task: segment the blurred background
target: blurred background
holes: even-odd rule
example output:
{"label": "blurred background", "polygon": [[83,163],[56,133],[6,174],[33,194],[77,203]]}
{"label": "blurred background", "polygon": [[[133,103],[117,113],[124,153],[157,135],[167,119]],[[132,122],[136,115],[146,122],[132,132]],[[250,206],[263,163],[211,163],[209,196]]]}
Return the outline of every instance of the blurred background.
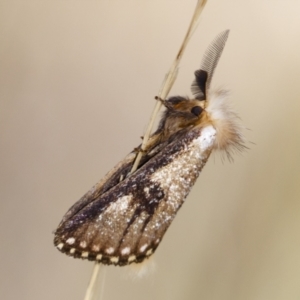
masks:
{"label": "blurred background", "polygon": [[[1,149],[0,172],[1,238],[0,299],[40,299],[83,299],[94,263],[68,258],[53,247],[53,232],[67,209],[120,160],[139,143],[155,103],[154,98],[179,48],[196,4],[195,0],[176,1],[172,0],[158,1],[49,1],[8,1],[2,0],[0,4],[0,145]],[[214,77],[213,86],[231,90],[231,99],[243,122],[249,150],[235,157],[234,163],[223,162],[218,154],[212,156],[154,256],[155,271],[140,279],[131,279],[129,268],[107,267],[103,299],[214,299],[231,300],[300,299],[300,164],[299,160],[300,144],[299,114],[300,110],[300,2],[296,0],[270,0],[236,1],[209,0],[181,63],[178,77],[171,94],[189,95],[194,72],[199,66],[205,49],[217,34],[226,29],[232,30]]]}

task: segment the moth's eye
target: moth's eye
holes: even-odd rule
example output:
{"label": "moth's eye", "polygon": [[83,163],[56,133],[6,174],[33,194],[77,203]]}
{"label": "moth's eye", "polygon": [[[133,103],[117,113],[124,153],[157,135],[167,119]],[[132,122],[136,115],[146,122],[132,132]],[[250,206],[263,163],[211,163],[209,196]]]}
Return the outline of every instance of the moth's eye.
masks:
{"label": "moth's eye", "polygon": [[196,116],[198,116],[202,113],[203,109],[203,108],[199,106],[195,106],[191,109],[191,113],[192,113]]}

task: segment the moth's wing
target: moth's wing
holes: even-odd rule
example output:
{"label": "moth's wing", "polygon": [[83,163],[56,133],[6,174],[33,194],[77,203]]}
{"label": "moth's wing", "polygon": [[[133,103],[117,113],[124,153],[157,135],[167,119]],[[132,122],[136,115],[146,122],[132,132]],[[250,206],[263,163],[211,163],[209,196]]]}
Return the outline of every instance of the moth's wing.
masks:
{"label": "moth's wing", "polygon": [[[106,264],[124,265],[134,262],[141,262],[155,251],[165,232],[181,206],[209,156],[213,146],[215,131],[212,126],[207,134],[207,128],[202,129],[184,130],[174,140],[148,161],[132,175],[96,198],[91,200],[87,205],[60,224],[55,233],[54,242],[58,249],[71,256],[99,261]],[[201,133],[206,130],[205,134]]]}
{"label": "moth's wing", "polygon": [[207,100],[207,91],[209,90],[211,81],[216,67],[223,51],[226,42],[229,34],[229,30],[227,30],[222,32],[215,38],[206,51],[203,58],[200,69],[195,72],[195,79],[192,84],[191,89],[196,99],[201,100]]}
{"label": "moth's wing", "polygon": [[[106,192],[116,185],[125,178],[130,172],[136,157],[136,152],[131,152],[110,171],[96,184],[72,206],[64,216],[61,223],[63,223],[74,215],[90,203],[99,198],[102,194]],[[138,168],[140,168],[143,164],[154,156],[166,146],[166,143],[162,143],[157,146],[154,142],[151,149],[152,150],[143,157],[140,163]]]}
{"label": "moth's wing", "polygon": [[88,204],[101,196],[101,195],[112,187],[118,184],[122,178],[126,177],[127,173],[129,172],[132,165],[136,156],[135,152],[130,153],[110,171],[97,183],[78,201],[72,206],[64,216],[61,223],[63,223],[74,215],[84,207],[88,205]]}

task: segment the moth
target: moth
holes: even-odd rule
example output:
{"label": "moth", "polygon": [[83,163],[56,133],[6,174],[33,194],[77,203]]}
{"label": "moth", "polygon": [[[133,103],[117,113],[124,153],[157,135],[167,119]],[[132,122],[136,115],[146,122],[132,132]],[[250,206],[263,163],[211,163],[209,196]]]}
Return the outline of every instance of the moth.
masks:
{"label": "moth", "polygon": [[122,266],[143,261],[154,253],[177,212],[184,202],[201,171],[213,150],[222,150],[230,159],[235,150],[242,150],[245,146],[238,117],[228,102],[228,93],[220,89],[212,91],[210,87],[213,74],[225,45],[229,33],[227,29],[217,36],[206,51],[201,66],[199,70],[195,71],[195,79],[191,87],[194,97],[190,99],[186,97],[175,96],[163,101],[165,108],[157,129],[152,135],[149,140],[137,170],[131,175],[130,171],[136,156],[137,151],[133,151],[112,169],[109,173],[70,208],[63,218],[55,232],[54,244],[62,252],[75,258],[86,259],[103,263]]}

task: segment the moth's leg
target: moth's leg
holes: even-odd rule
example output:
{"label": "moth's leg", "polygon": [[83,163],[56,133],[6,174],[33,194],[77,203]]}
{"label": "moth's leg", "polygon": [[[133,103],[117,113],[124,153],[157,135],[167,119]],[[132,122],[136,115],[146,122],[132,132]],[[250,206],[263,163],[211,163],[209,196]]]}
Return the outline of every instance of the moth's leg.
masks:
{"label": "moth's leg", "polygon": [[153,135],[149,137],[149,139],[144,147],[143,152],[147,153],[155,147],[161,142],[161,132],[154,134]]}
{"label": "moth's leg", "polygon": [[[162,132],[155,132],[157,133],[152,134],[149,138],[145,146],[144,145],[144,149],[141,149],[141,145],[138,145],[140,146],[134,148],[132,152],[135,153],[141,152],[144,154],[146,154],[160,143],[162,139]],[[145,138],[142,135],[141,139]]]}
{"label": "moth's leg", "polygon": [[141,150],[141,145],[139,146],[134,148],[132,152],[136,153],[141,152],[144,154],[146,154],[147,151],[142,149]]}
{"label": "moth's leg", "polygon": [[154,99],[161,102],[165,107],[165,100],[158,96],[155,96]]}

